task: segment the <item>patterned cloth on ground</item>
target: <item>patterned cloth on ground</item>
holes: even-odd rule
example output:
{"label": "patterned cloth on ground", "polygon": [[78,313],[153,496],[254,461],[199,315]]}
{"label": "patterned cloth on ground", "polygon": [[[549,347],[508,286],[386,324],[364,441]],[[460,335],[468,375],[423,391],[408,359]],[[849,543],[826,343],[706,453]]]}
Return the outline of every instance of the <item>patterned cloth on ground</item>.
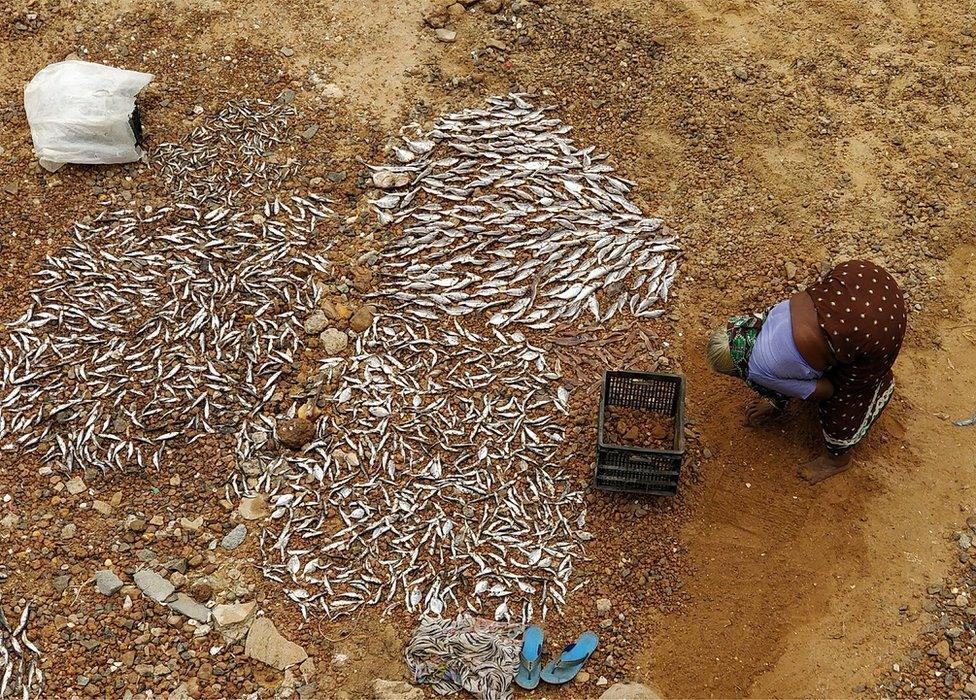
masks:
{"label": "patterned cloth on ground", "polygon": [[501,623],[460,614],[455,620],[430,618],[423,620],[406,649],[406,661],[417,683],[431,684],[434,690],[441,695],[449,695],[464,689],[482,700],[507,700],[512,697],[512,683],[518,669],[524,625]]}

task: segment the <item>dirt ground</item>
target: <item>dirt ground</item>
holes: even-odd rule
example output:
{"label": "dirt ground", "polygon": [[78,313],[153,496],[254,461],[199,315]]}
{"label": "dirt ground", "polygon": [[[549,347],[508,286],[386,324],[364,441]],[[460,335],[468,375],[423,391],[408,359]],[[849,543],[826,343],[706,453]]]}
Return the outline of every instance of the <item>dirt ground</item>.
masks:
{"label": "dirt ground", "polygon": [[[357,156],[374,163],[399,127],[512,90],[532,92],[556,106],[579,142],[610,153],[615,168],[636,182],[635,201],[677,231],[686,254],[669,315],[645,325],[655,351],[608,356],[597,342],[575,371],[589,391],[576,401],[573,445],[585,454],[595,443],[593,421],[599,372],[615,361],[636,369],[668,368],[686,373],[690,455],[681,495],[670,501],[642,502],[590,493],[591,509],[615,524],[597,537],[590,569],[595,584],[570,602],[565,629],[598,623],[592,600],[606,594],[628,616],[610,639],[617,667],[600,655],[588,681],[559,692],[567,696],[597,696],[600,675],[650,681],[674,697],[834,697],[874,694],[878,678],[910,647],[919,630],[899,609],[919,605],[926,586],[943,577],[955,552],[947,537],[973,513],[976,431],[951,425],[976,410],[976,292],[972,276],[976,188],[976,9],[961,3],[890,1],[676,0],[506,1],[497,15],[476,2],[452,19],[457,41],[440,43],[421,19],[430,8],[426,0],[90,2],[0,0],[0,319],[20,316],[33,270],[63,243],[66,231],[100,203],[157,206],[165,197],[145,164],[108,169],[68,167],[52,176],[34,165],[21,88],[40,67],[69,55],[155,73],[143,101],[149,146],[178,138],[229,99],[295,93],[296,131],[318,124],[315,135],[285,148],[306,164],[297,187],[324,178],[341,208],[362,208]],[[817,445],[812,415],[800,406],[761,430],[740,425],[746,389],[708,372],[701,349],[710,327],[733,313],[767,306],[817,278],[833,262],[859,255],[891,269],[909,296],[912,324],[896,369],[898,392],[845,475],[809,488],[794,473]],[[77,677],[139,645],[132,625],[112,626],[112,642],[90,647],[109,626],[86,581],[107,557],[132,568],[147,534],[120,533],[123,514],[204,517],[205,528],[219,535],[229,516],[221,503],[225,463],[215,451],[212,464],[187,454],[160,475],[90,477],[99,494],[126,493],[112,526],[76,506],[31,459],[7,453],[0,487],[24,525],[4,534],[12,576],[0,587],[5,603],[36,598],[49,605],[40,639],[52,694],[111,695],[142,686],[166,694],[180,681],[168,672],[141,682],[139,673],[81,681]],[[248,589],[317,660],[321,694],[361,696],[374,678],[407,678],[401,655],[409,624],[365,614],[344,626],[302,622],[251,567],[257,552],[245,547],[237,562],[209,561],[215,577],[244,572]],[[206,643],[179,653],[197,674],[201,658],[213,667],[198,681],[203,696],[241,695],[279,682],[281,677],[240,661],[240,649],[227,648],[206,661]],[[192,558],[199,544],[185,531],[158,548]],[[58,541],[64,521],[77,515],[82,535],[70,542]],[[156,613],[138,602],[128,615],[137,627]],[[161,637],[178,638],[178,624],[160,617]],[[325,96],[324,84],[338,85],[342,98]],[[58,576],[72,577],[67,592],[56,590]],[[589,461],[580,460],[579,480],[589,479]],[[675,580],[649,575],[659,568]]]}

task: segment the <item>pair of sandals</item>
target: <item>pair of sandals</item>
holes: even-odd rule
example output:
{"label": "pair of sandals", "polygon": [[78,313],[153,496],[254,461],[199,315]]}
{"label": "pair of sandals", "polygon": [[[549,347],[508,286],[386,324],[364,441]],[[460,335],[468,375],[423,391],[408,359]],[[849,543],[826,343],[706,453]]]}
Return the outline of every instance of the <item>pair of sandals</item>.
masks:
{"label": "pair of sandals", "polygon": [[586,631],[574,642],[566,646],[557,658],[551,660],[543,666],[541,657],[544,637],[543,631],[539,626],[534,625],[527,628],[524,634],[518,672],[515,677],[515,683],[525,690],[534,690],[542,680],[549,684],[560,685],[572,680],[597,648],[599,638],[592,632]]}

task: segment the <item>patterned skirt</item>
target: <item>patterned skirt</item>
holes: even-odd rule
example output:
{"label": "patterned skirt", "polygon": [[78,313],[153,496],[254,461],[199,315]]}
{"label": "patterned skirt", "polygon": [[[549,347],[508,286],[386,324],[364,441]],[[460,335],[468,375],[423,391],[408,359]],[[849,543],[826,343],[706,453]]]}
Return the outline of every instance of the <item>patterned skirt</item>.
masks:
{"label": "patterned skirt", "polygon": [[892,367],[900,350],[905,333],[907,318],[903,297],[895,280],[882,268],[868,261],[853,260],[842,263],[832,270],[827,277],[807,290],[813,301],[834,362],[825,375],[834,385],[834,395],[819,406],[820,420],[828,450],[834,454],[842,454],[860,441],[888,403],[894,390]]}

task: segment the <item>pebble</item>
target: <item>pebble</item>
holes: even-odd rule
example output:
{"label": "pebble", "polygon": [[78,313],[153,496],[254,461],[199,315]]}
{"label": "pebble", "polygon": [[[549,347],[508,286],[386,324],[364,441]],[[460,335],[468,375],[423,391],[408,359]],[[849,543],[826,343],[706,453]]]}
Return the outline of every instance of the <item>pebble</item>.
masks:
{"label": "pebble", "polygon": [[114,509],[110,504],[104,501],[98,500],[93,501],[93,509],[100,514],[104,516],[108,516],[111,515]]}
{"label": "pebble", "polygon": [[291,47],[283,47],[279,50],[281,54],[286,57],[292,57],[295,52]]}
{"label": "pebble", "polygon": [[303,647],[282,636],[270,619],[262,617],[255,620],[251,626],[245,642],[245,653],[248,657],[266,664],[279,670],[283,670],[306,660],[308,656]]}
{"label": "pebble", "polygon": [[306,318],[303,324],[305,332],[310,335],[318,335],[327,328],[329,324],[329,320],[322,311],[315,311]]}
{"label": "pebble", "polygon": [[285,446],[294,450],[300,450],[306,445],[314,440],[316,436],[316,426],[314,422],[306,418],[298,417],[291,419],[279,422],[277,431],[280,442]]}
{"label": "pebble", "polygon": [[456,31],[445,28],[439,28],[435,30],[436,38],[440,41],[446,43],[451,43],[455,41],[457,35]]}
{"label": "pebble", "polygon": [[649,686],[638,683],[616,683],[611,686],[600,696],[600,700],[662,700],[661,694],[655,689]]}
{"label": "pebble", "polygon": [[393,681],[382,679],[378,679],[373,682],[372,691],[372,696],[373,700],[423,700],[425,696],[423,692],[418,688],[403,681]]}
{"label": "pebble", "polygon": [[481,4],[481,8],[486,12],[492,14],[496,14],[501,11],[503,4],[503,0],[484,0]]}
{"label": "pebble", "polygon": [[238,507],[239,514],[246,520],[260,520],[266,518],[270,513],[270,509],[267,502],[267,496],[264,494],[260,494],[254,497],[242,499]]}
{"label": "pebble", "polygon": [[321,94],[323,98],[333,100],[339,100],[344,97],[344,93],[340,87],[334,83],[328,83],[323,86],[321,90]]}
{"label": "pebble", "polygon": [[348,345],[348,337],[346,333],[336,328],[329,328],[320,335],[320,341],[323,350],[327,355],[334,356],[342,352]]}
{"label": "pebble", "polygon": [[320,128],[318,124],[313,124],[301,132],[301,136],[307,141],[312,139]]}
{"label": "pebble", "polygon": [[95,583],[97,588],[100,593],[107,596],[112,595],[119,591],[123,585],[122,581],[112,570],[102,570],[95,573]]}
{"label": "pebble", "polygon": [[73,495],[77,495],[87,490],[87,487],[83,480],[79,477],[74,477],[65,483],[65,485],[69,493]]}
{"label": "pebble", "polygon": [[748,81],[749,77],[747,70],[744,67],[738,66],[733,69],[733,73],[735,77],[744,82]]}
{"label": "pebble", "polygon": [[605,615],[609,614],[612,608],[612,604],[610,600],[606,598],[601,598],[596,601],[596,605],[597,613],[601,615]]}
{"label": "pebble", "polygon": [[963,550],[969,550],[972,546],[972,540],[970,536],[966,533],[959,533],[958,539],[958,543],[959,547]]}
{"label": "pebble", "polygon": [[70,539],[74,537],[76,533],[77,527],[73,523],[69,523],[64,526],[61,534],[63,539]]}
{"label": "pebble", "polygon": [[349,320],[349,328],[356,332],[363,332],[367,330],[372,326],[374,319],[374,312],[372,308],[368,306],[363,306],[358,309]]}
{"label": "pebble", "polygon": [[161,604],[165,604],[166,600],[175,592],[175,588],[172,583],[157,573],[147,569],[143,569],[138,571],[133,575],[133,579],[143,594]]}
{"label": "pebble", "polygon": [[70,576],[66,575],[56,576],[53,583],[55,590],[59,593],[63,593],[70,585]]}
{"label": "pebble", "polygon": [[169,603],[169,608],[185,616],[195,620],[201,623],[208,623],[211,613],[209,609],[192,598],[184,594],[180,593],[173,602]]}
{"label": "pebble", "polygon": [[247,533],[247,529],[245,525],[239,524],[226,534],[222,540],[221,545],[224,549],[233,550],[240,546],[243,542]]}

